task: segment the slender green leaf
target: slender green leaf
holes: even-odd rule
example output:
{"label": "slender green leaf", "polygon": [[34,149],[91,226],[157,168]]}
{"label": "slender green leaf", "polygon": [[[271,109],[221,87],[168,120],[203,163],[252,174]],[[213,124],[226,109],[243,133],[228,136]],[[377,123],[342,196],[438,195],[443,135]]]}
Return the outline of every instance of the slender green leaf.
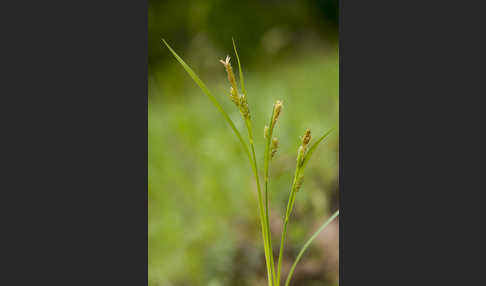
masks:
{"label": "slender green leaf", "polygon": [[228,123],[236,135],[243,146],[245,151],[250,159],[251,156],[248,147],[244,141],[240,133],[237,129],[235,125],[228,115],[224,110],[216,98],[212,94],[207,87],[195,73],[182,59],[170,46],[164,39],[162,40],[167,47],[184,69],[199,87],[202,91],[206,94],[213,104],[219,111]]}
{"label": "slender green leaf", "polygon": [[317,236],[339,215],[339,210],[338,210],[326,221],[324,223],[310,238],[304,245],[300,251],[290,270],[286,281],[285,286],[288,286],[296,267],[302,256],[305,251]]}

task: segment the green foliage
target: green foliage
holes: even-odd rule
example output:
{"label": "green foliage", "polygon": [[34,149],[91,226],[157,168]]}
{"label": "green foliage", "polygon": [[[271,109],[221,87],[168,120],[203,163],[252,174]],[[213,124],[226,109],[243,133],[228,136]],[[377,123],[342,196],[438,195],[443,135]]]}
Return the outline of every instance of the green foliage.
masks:
{"label": "green foliage", "polygon": [[[241,247],[258,248],[254,240],[258,235],[256,205],[254,186],[241,148],[229,134],[228,119],[223,120],[208,104],[208,100],[196,92],[188,81],[183,89],[165,87],[160,91],[157,81],[151,80],[151,97],[149,107],[149,280],[152,285],[235,285],[235,273],[241,272],[235,264],[241,255],[237,252]],[[279,212],[288,196],[288,187],[298,145],[298,138],[304,128],[310,126],[317,135],[337,124],[338,105],[337,94],[337,54],[325,55],[314,53],[304,58],[276,64],[258,71],[248,72],[247,85],[252,94],[249,103],[255,126],[262,126],[275,99],[283,99],[287,107],[279,122],[280,155],[272,163],[271,210]],[[306,175],[305,191],[298,192],[304,206],[311,201],[309,192],[320,192],[322,196],[335,191],[337,184],[337,132],[328,145],[310,164],[318,173]],[[221,101],[221,109],[235,110],[227,98],[227,85],[222,83],[220,76],[211,96],[216,95]],[[247,251],[243,265],[256,272],[264,266]],[[244,128],[237,112],[227,112],[227,116],[237,129]],[[156,94],[169,92],[180,95],[188,91],[193,94],[182,99],[165,97]],[[265,146],[262,132],[255,130],[255,146]],[[250,285],[253,278],[251,272],[245,285]],[[319,213],[326,213],[329,209],[321,209]]]}

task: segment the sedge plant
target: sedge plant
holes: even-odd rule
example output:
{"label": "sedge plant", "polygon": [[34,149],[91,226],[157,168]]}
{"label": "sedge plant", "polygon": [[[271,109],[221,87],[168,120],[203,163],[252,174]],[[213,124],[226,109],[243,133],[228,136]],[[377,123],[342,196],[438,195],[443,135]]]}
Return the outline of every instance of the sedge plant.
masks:
{"label": "sedge plant", "polygon": [[278,257],[276,262],[273,255],[273,248],[269,222],[269,198],[268,193],[270,160],[275,157],[280,142],[273,134],[284,104],[279,100],[274,104],[268,124],[264,128],[264,136],[265,140],[263,170],[263,190],[259,177],[259,172],[254,143],[254,134],[248,102],[247,92],[245,88],[244,78],[234,39],[233,46],[238,65],[240,89],[239,89],[229,56],[219,62],[223,64],[230,85],[229,94],[230,99],[239,111],[245,124],[247,135],[246,141],[214,95],[195,73],[170,46],[164,39],[163,41],[169,50],[202,91],[210,100],[226,121],[237,137],[249,161],[255,179],[259,211],[259,215],[267,273],[268,285],[272,286],[289,285],[296,266],[303,254],[315,238],[340,214],[338,210],[327,220],[321,226],[309,239],[301,249],[291,267],[284,284],[281,284],[281,271],[283,254],[289,221],[293,208],[296,196],[303,183],[304,177],[304,170],[312,155],[320,143],[330,135],[332,129],[325,133],[310,146],[311,132],[308,128],[301,139],[301,144],[298,148],[295,171],[291,187],[283,224]]}

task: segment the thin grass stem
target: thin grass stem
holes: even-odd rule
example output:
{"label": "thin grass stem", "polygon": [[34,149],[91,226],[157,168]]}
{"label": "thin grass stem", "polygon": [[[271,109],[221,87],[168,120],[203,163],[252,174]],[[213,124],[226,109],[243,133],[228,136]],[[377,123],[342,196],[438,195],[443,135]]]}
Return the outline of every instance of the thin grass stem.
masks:
{"label": "thin grass stem", "polygon": [[278,259],[277,266],[277,275],[278,279],[277,286],[281,285],[280,284],[280,277],[284,246],[285,241],[286,237],[288,224],[295,200],[295,198],[297,191],[297,180],[304,170],[310,158],[317,147],[334,129],[331,129],[323,135],[310,147],[305,156],[302,162],[297,161],[296,168],[293,180],[287,207],[283,225],[280,246]]}
{"label": "thin grass stem", "polygon": [[[276,279],[275,274],[272,242],[271,237],[271,233],[269,227],[268,202],[268,193],[265,187],[265,206],[263,205],[257,167],[255,151],[254,150],[254,142],[253,138],[252,125],[250,119],[245,119],[246,127],[247,127],[250,144],[250,148],[252,151],[254,167],[255,179],[257,183],[257,187],[259,199],[260,209],[262,217],[262,230],[264,234],[264,245],[266,245],[265,253],[267,265],[267,272],[270,285],[276,285]],[[247,95],[244,83],[244,78],[239,57],[234,39],[232,39],[235,54],[237,59],[240,82],[241,89],[245,97],[247,98]]]}
{"label": "thin grass stem", "polygon": [[295,193],[295,188],[299,173],[300,173],[300,169],[298,163],[297,165],[292,184],[290,195],[287,206],[282,232],[279,252],[277,268],[277,275],[278,279],[277,286],[280,285],[281,269],[283,254],[285,240],[287,232],[287,228],[290,215],[292,210],[296,192]]}
{"label": "thin grass stem", "polygon": [[260,216],[263,237],[265,250],[265,255],[267,266],[267,272],[270,286],[273,285],[273,275],[271,267],[271,254],[268,241],[267,224],[265,218],[264,210],[264,206],[260,184],[259,180],[258,171],[256,160],[256,156],[253,142],[253,138],[252,125],[250,120],[246,119],[245,121],[248,132],[248,135],[250,143],[250,148],[253,156],[252,165],[257,187]]}
{"label": "thin grass stem", "polygon": [[278,285],[279,276],[275,273],[274,259],[273,256],[273,250],[271,238],[271,234],[269,224],[269,197],[268,193],[269,175],[270,148],[271,139],[273,135],[273,126],[272,122],[274,115],[274,109],[272,109],[272,114],[270,118],[268,134],[266,134],[266,142],[264,156],[264,178],[265,186],[264,190],[265,200],[265,208],[266,214],[265,212],[267,223],[267,229],[269,244],[271,251],[272,258],[271,260],[272,266],[271,264],[273,278],[275,282],[275,285],[279,286]]}

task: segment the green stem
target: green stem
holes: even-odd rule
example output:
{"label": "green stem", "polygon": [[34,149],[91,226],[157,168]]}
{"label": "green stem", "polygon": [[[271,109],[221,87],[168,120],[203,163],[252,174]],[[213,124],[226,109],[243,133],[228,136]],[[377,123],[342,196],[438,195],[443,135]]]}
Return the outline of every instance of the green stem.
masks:
{"label": "green stem", "polygon": [[293,207],[295,201],[296,187],[297,180],[300,173],[301,168],[299,167],[299,163],[297,162],[296,168],[289,198],[288,202],[285,216],[284,221],[282,233],[280,246],[278,259],[277,270],[277,275],[278,279],[277,286],[280,285],[280,277],[283,254],[284,245],[287,232],[287,229],[288,223]]}
{"label": "green stem", "polygon": [[[267,266],[267,270],[269,285],[275,285],[275,273],[274,266],[273,251],[271,239],[271,234],[269,229],[268,208],[268,202],[267,183],[265,189],[265,209],[263,206],[257,168],[256,159],[254,148],[251,122],[249,119],[245,119],[246,126],[248,130],[249,139],[253,157],[253,167],[257,184],[261,220],[265,254]],[[234,39],[232,39],[234,49],[238,64],[239,75],[240,79],[240,83],[242,91],[246,98],[248,99],[244,83],[244,78],[239,57]],[[262,214],[264,209],[266,215]]]}
{"label": "green stem", "polygon": [[316,231],[304,245],[302,249],[300,251],[290,270],[286,280],[285,286],[288,286],[296,267],[302,256],[305,251],[317,236],[339,215],[339,210],[338,210]]}
{"label": "green stem", "polygon": [[278,286],[280,280],[278,274],[276,277],[273,253],[273,248],[272,244],[271,233],[269,225],[269,199],[268,192],[269,172],[270,150],[270,145],[273,134],[274,127],[272,123],[273,118],[274,114],[274,109],[272,109],[272,113],[270,118],[268,134],[266,134],[267,138],[266,139],[266,143],[264,157],[264,173],[265,187],[264,191],[265,197],[265,208],[266,214],[265,212],[266,217],[268,240],[269,247],[271,251],[271,267],[274,283]]}
{"label": "green stem", "polygon": [[262,229],[262,234],[264,242],[264,246],[265,256],[267,267],[267,273],[269,284],[270,286],[274,285],[273,280],[273,276],[274,276],[271,265],[271,260],[273,260],[271,253],[271,248],[269,248],[268,231],[267,233],[268,228],[264,213],[264,207],[260,185],[257,166],[256,161],[256,157],[254,145],[253,140],[252,127],[250,119],[245,119],[246,126],[248,131],[248,135],[250,144],[250,148],[253,156],[251,161],[254,174],[257,186],[258,198],[261,225]]}
{"label": "green stem", "polygon": [[[277,275],[278,279],[277,286],[281,285],[280,284],[281,263],[283,255],[284,244],[286,236],[288,223],[290,215],[294,205],[295,197],[297,191],[296,186],[297,181],[301,172],[303,172],[309,160],[313,153],[321,142],[334,130],[332,128],[318,139],[309,149],[306,154],[298,154],[296,169],[292,185],[288,203],[285,217],[283,227],[280,247],[278,260],[277,271]],[[299,156],[304,156],[300,165]]]}

